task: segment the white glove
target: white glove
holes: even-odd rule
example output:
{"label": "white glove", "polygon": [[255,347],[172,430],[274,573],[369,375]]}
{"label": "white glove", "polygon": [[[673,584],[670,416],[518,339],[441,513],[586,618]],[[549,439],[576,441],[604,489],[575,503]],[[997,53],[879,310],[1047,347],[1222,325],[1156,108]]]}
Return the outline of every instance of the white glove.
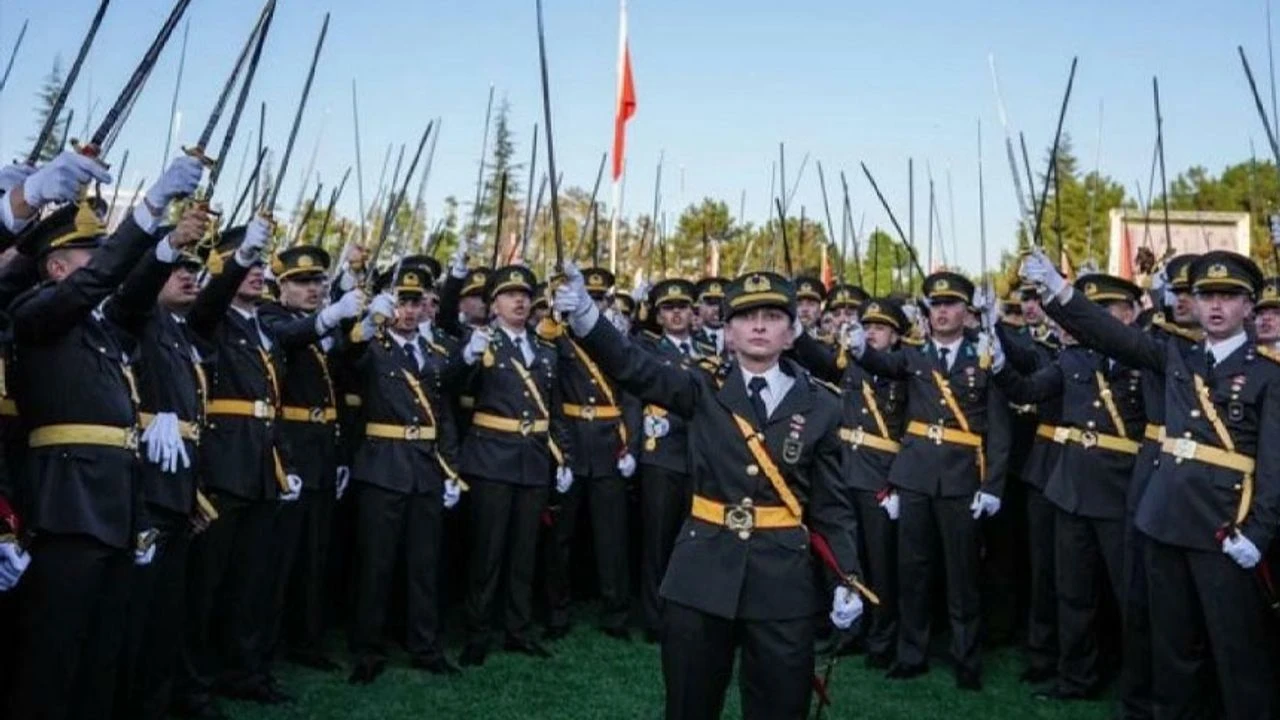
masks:
{"label": "white glove", "polygon": [[644,301],[647,297],[652,286],[647,279],[641,279],[636,285],[632,293],[632,296],[638,304]]}
{"label": "white glove", "polygon": [[[137,566],[148,566],[154,559],[158,543],[155,541],[154,536],[158,533],[153,529],[142,532],[139,536],[140,542],[134,549],[134,564]],[[148,537],[145,543],[141,541],[143,537]]]}
{"label": "white glove", "polygon": [[30,557],[18,544],[16,540],[11,539],[0,543],[0,592],[11,590],[16,585],[30,563]]}
{"label": "white glove", "polygon": [[994,495],[980,491],[977,491],[970,506],[974,520],[984,516],[993,516],[999,512],[1001,505],[1001,499]]}
{"label": "white glove", "polygon": [[384,317],[389,320],[394,319],[396,312],[396,300],[389,292],[383,292],[374,297],[369,306],[369,311],[371,315]]}
{"label": "white glove", "polygon": [[451,276],[457,279],[463,279],[466,275],[468,271],[467,264],[467,242],[460,238],[454,252],[450,257],[449,270]]}
{"label": "white glove", "polygon": [[7,193],[13,188],[25,182],[36,170],[34,167],[21,163],[15,163],[1,168],[0,169],[0,191]]}
{"label": "white glove", "polygon": [[884,498],[880,500],[879,505],[884,511],[890,520],[898,520],[900,512],[900,499],[899,494],[895,491],[890,491]]}
{"label": "white glove", "polygon": [[183,469],[191,468],[191,462],[180,432],[180,422],[174,412],[158,413],[142,435],[142,440],[147,444],[147,456],[149,461],[160,466],[162,471],[168,473],[176,473],[180,461]]}
{"label": "white glove", "polygon": [[472,332],[463,352],[463,359],[466,365],[474,365],[479,358],[485,353],[488,348],[491,341],[491,332],[486,328],[476,328]]}
{"label": "white glove", "polygon": [[574,477],[571,469],[565,466],[559,466],[556,472],[556,488],[557,492],[563,494],[568,492],[571,488],[574,481]]}
{"label": "white glove", "polygon": [[566,281],[560,284],[556,289],[552,304],[555,312],[565,314],[572,318],[586,317],[596,306],[586,289],[583,277],[576,264],[568,260],[563,267]]}
{"label": "white glove", "polygon": [[1270,216],[1269,221],[1270,235],[1273,245],[1280,246],[1280,215],[1274,214]]}
{"label": "white glove", "polygon": [[866,348],[866,333],[861,323],[851,323],[844,330],[843,342],[846,348],[857,358],[861,357],[864,353]]}
{"label": "white glove", "polygon": [[144,200],[155,215],[160,215],[172,200],[191,195],[198,187],[204,171],[204,164],[197,158],[184,154],[175,158],[160,177],[147,191]]}
{"label": "white glove", "polygon": [[617,467],[620,473],[623,478],[630,478],[634,475],[637,465],[634,457],[630,452],[626,452],[617,462]]}
{"label": "white glove", "polygon": [[235,254],[236,262],[243,267],[248,267],[258,261],[262,251],[270,240],[272,229],[270,221],[261,217],[254,217],[247,227],[245,236]]}
{"label": "white glove", "polygon": [[1159,270],[1151,275],[1150,280],[1150,288],[1153,293],[1162,293],[1169,285],[1167,266],[1162,266]]}
{"label": "white glove", "polygon": [[993,332],[983,331],[979,333],[977,347],[978,357],[989,357],[991,361],[991,371],[996,374],[1004,368],[1006,361],[1006,357],[998,335]]}
{"label": "white glove", "polygon": [[1241,567],[1246,570],[1254,568],[1260,561],[1262,556],[1256,545],[1247,537],[1240,533],[1226,536],[1222,542],[1222,550],[1226,554]]}
{"label": "white glove", "polygon": [[341,267],[338,275],[337,284],[338,288],[345,293],[357,288],[359,283],[356,273],[352,271],[349,265],[344,262]]}
{"label": "white glove", "polygon": [[862,615],[864,608],[863,603],[858,594],[842,584],[836,588],[834,593],[830,618],[834,626],[841,630],[847,630]]}
{"label": "white glove", "polygon": [[1047,255],[1039,248],[1035,248],[1027,255],[1022,264],[1020,274],[1023,279],[1045,288],[1051,297],[1055,297],[1067,286],[1066,282]]}
{"label": "white glove", "polygon": [[984,324],[987,329],[992,329],[996,327],[999,320],[999,311],[1000,303],[997,301],[994,287],[989,280],[986,286],[986,304],[983,308]]}
{"label": "white glove", "polygon": [[52,202],[71,202],[78,198],[82,187],[95,180],[104,184],[110,183],[112,179],[106,168],[96,159],[71,150],[66,150],[27,177],[23,183],[24,197],[27,204],[37,208]]}
{"label": "white glove", "polygon": [[337,327],[342,320],[358,317],[365,303],[366,299],[364,292],[359,289],[353,289],[345,292],[338,301],[321,310],[318,316],[318,321],[324,330],[330,330]]}
{"label": "white glove", "polygon": [[303,484],[302,480],[299,476],[292,474],[286,475],[286,483],[288,490],[280,494],[279,499],[284,502],[292,502],[298,500],[300,496]]}
{"label": "white glove", "polygon": [[339,465],[336,470],[336,484],[335,488],[336,494],[336,499],[341,499],[344,495],[349,485],[350,477],[350,467],[345,465]]}
{"label": "white glove", "polygon": [[443,502],[445,509],[451,509],[457,505],[461,496],[461,487],[457,481],[451,479],[445,481],[444,485]]}

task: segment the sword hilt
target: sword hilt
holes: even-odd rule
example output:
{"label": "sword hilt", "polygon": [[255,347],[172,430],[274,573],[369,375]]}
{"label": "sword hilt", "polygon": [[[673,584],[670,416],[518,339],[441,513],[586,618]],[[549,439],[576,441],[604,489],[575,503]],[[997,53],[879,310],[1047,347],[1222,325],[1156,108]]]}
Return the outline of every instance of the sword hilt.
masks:
{"label": "sword hilt", "polygon": [[207,168],[213,168],[218,162],[214,159],[207,155],[202,147],[198,146],[188,148],[184,146],[182,149],[183,153],[190,157],[197,159]]}
{"label": "sword hilt", "polygon": [[71,146],[78,154],[92,158],[98,162],[104,168],[110,168],[110,165],[101,159],[101,151],[99,146],[93,143],[84,144],[73,137],[70,141]]}

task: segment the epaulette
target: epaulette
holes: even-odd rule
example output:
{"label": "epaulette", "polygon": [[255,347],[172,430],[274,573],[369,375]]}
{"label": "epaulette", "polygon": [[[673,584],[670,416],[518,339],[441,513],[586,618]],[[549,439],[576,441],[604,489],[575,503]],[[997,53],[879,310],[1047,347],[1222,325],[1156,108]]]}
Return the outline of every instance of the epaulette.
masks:
{"label": "epaulette", "polygon": [[1280,364],[1280,351],[1268,346],[1258,345],[1256,348],[1258,355],[1267,359],[1275,363]]}
{"label": "epaulette", "polygon": [[842,390],[836,385],[818,378],[810,374],[809,379],[814,386],[822,388],[830,392],[834,395],[838,397],[842,395]]}
{"label": "epaulette", "polygon": [[660,341],[662,336],[654,331],[646,329],[641,330],[641,335],[645,338],[651,341],[656,342]]}
{"label": "epaulette", "polygon": [[902,343],[912,347],[921,348],[925,346],[926,342],[923,338],[906,337],[901,339]]}
{"label": "epaulette", "polygon": [[1177,336],[1192,342],[1198,342],[1203,341],[1203,331],[1183,328],[1173,323],[1167,321],[1162,313],[1158,313],[1151,320],[1151,326],[1169,334]]}

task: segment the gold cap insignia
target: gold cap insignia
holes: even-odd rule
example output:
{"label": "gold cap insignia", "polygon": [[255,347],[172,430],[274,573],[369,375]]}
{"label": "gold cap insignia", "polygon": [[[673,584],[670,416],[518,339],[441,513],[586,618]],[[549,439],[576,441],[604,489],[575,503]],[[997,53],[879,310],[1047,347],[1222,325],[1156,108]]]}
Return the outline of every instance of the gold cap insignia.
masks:
{"label": "gold cap insignia", "polygon": [[1189,264],[1183,264],[1180,268],[1174,280],[1177,282],[1187,282],[1189,279]]}
{"label": "gold cap insignia", "polygon": [[723,293],[723,289],[720,283],[711,283],[708,287],[707,293],[719,294]]}
{"label": "gold cap insignia", "polygon": [[750,293],[765,292],[771,290],[771,284],[768,278],[759,274],[748,277],[744,282],[743,287],[745,291]]}
{"label": "gold cap insignia", "polygon": [[588,284],[592,286],[604,286],[604,280],[603,276],[597,273],[592,273],[588,278]]}
{"label": "gold cap insignia", "polygon": [[1275,285],[1271,284],[1266,286],[1262,294],[1263,299],[1270,300],[1280,299],[1280,293]]}
{"label": "gold cap insignia", "polygon": [[665,295],[669,297],[674,296],[678,296],[682,294],[680,289],[678,286],[672,285],[667,288]]}
{"label": "gold cap insignia", "polygon": [[417,273],[408,273],[403,277],[402,282],[403,286],[413,288],[420,287],[420,280]]}
{"label": "gold cap insignia", "polygon": [[315,265],[314,259],[309,255],[305,254],[299,257],[297,265],[299,269],[309,269]]}
{"label": "gold cap insignia", "polygon": [[508,280],[512,282],[519,282],[523,283],[524,279],[521,273],[517,270],[512,270],[508,276]]}
{"label": "gold cap insignia", "polygon": [[1085,286],[1085,292],[1087,296],[1097,295],[1098,291],[1098,287],[1096,283],[1089,282]]}
{"label": "gold cap insignia", "polygon": [[944,278],[940,278],[935,282],[934,286],[934,290],[941,291],[946,291],[950,289],[950,284],[948,280]]}
{"label": "gold cap insignia", "polygon": [[1221,279],[1229,277],[1229,272],[1225,264],[1217,263],[1209,267],[1206,273],[1206,277],[1212,279]]}
{"label": "gold cap insignia", "polygon": [[880,306],[876,303],[871,303],[867,308],[867,314],[875,314],[880,313]]}
{"label": "gold cap insignia", "polygon": [[802,292],[813,292],[813,288],[812,283],[806,282],[802,284],[800,288]]}

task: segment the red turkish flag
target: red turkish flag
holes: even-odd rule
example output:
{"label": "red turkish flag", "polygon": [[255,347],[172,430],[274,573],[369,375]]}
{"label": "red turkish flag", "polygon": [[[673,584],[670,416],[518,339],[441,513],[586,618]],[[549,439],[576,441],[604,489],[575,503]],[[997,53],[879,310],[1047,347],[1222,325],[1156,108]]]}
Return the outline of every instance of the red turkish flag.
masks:
{"label": "red turkish flag", "polygon": [[616,106],[614,136],[612,154],[612,179],[615,183],[620,179],[624,164],[626,123],[634,116],[637,105],[628,41],[626,1],[620,2],[620,18],[618,68],[618,86]]}

